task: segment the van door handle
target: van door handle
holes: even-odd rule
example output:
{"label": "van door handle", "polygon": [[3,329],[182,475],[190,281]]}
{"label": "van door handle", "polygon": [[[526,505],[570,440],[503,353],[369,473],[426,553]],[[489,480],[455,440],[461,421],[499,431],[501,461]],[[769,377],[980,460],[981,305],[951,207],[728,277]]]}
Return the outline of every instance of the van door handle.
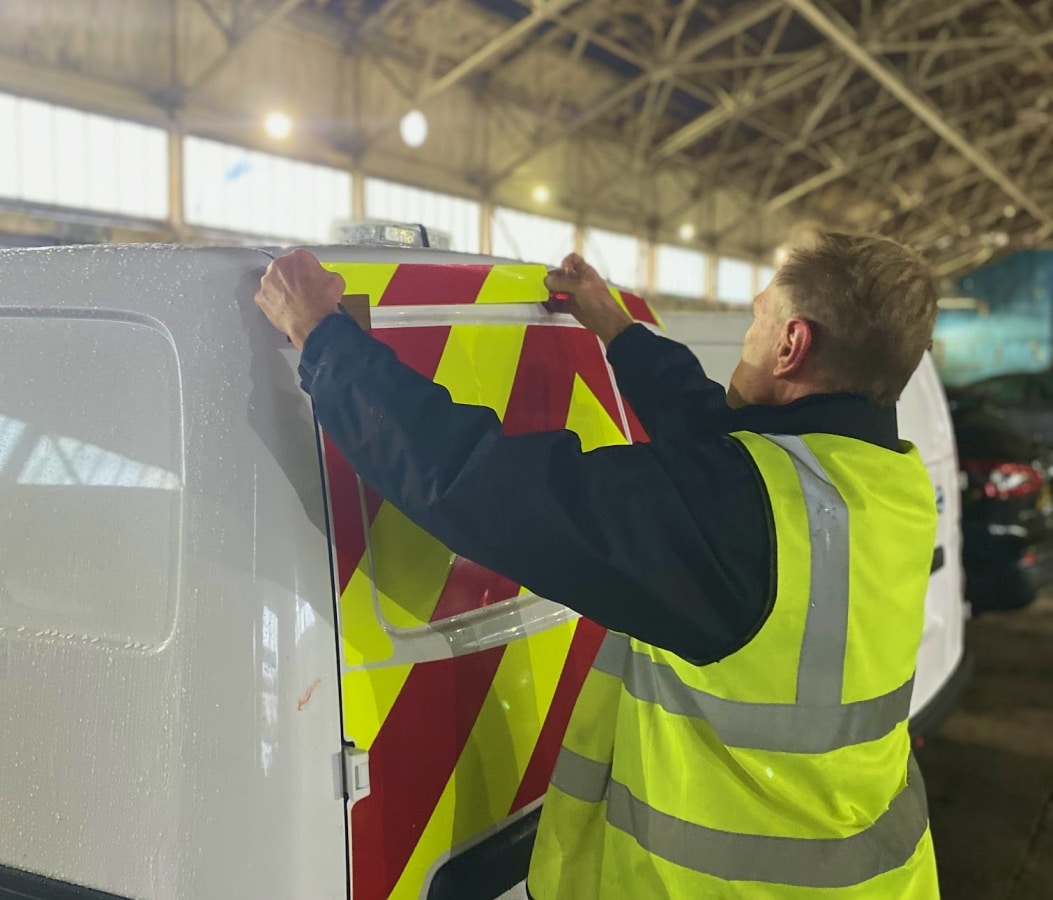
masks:
{"label": "van door handle", "polygon": [[944,567],[946,562],[946,557],[945,548],[942,546],[937,546],[934,550],[930,572],[930,576]]}

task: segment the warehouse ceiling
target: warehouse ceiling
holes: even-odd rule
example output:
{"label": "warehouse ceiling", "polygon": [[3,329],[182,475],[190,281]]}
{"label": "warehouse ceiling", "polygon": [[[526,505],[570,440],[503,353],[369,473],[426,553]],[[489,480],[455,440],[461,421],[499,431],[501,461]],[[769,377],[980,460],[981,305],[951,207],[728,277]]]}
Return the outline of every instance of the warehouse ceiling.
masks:
{"label": "warehouse ceiling", "polygon": [[[256,111],[277,103],[307,124],[290,152],[444,190],[669,241],[694,229],[693,243],[720,252],[767,256],[801,223],[877,231],[903,239],[928,254],[941,275],[957,275],[994,256],[1043,243],[1053,234],[1053,0],[535,0],[69,0],[62,4],[5,0],[0,15],[0,84],[59,99],[90,83],[73,101],[180,123],[186,129],[258,144]],[[427,145],[413,152],[398,141],[398,120],[411,107],[423,110],[433,126]],[[551,201],[539,206],[530,193],[540,183],[551,189]]]}

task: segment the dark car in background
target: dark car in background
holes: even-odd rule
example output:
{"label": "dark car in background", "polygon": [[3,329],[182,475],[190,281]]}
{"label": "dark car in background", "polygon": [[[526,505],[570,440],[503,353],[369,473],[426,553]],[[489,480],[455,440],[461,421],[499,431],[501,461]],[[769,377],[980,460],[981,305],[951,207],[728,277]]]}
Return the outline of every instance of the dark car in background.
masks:
{"label": "dark car in background", "polygon": [[1042,371],[1009,373],[988,378],[970,385],[966,390],[973,396],[982,397],[990,403],[993,409],[1021,433],[1053,446],[1053,368]]}
{"label": "dark car in background", "polygon": [[963,563],[966,575],[966,595],[975,613],[1023,608],[1032,602],[1040,591],[1053,583],[1053,448],[1016,428],[980,394],[969,390],[947,390],[956,435],[962,486]]}

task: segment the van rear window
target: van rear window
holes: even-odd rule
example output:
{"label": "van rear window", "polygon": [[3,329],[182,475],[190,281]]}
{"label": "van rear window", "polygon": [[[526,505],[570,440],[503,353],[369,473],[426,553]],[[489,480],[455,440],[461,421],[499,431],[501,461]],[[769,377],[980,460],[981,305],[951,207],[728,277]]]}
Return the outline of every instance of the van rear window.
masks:
{"label": "van rear window", "polygon": [[150,322],[89,314],[83,317],[45,314],[0,315],[0,629],[20,637],[119,644],[128,649],[148,649],[164,641],[174,620],[183,467],[178,364],[168,335]]}

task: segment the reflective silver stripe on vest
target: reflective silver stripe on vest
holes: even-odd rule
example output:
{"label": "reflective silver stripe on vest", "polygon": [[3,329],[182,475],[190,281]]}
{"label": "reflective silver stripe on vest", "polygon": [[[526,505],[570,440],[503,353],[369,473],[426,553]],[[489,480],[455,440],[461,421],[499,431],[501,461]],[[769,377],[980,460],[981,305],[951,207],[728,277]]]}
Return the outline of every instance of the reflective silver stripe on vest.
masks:
{"label": "reflective silver stripe on vest", "polygon": [[630,651],[630,645],[629,638],[623,634],[609,630],[597,653],[593,666],[597,670],[620,678],[624,674]]}
{"label": "reflective silver stripe on vest", "polygon": [[552,782],[561,791],[586,803],[596,803],[607,798],[607,823],[634,838],[649,853],[687,869],[728,881],[756,881],[811,888],[842,888],[861,883],[904,865],[911,858],[927,828],[927,805],[922,777],[912,756],[908,763],[908,785],[895,797],[887,811],[865,830],[849,837],[816,839],[748,835],[704,827],[654,809],[634,796],[623,783],[610,778],[610,767],[563,749]]}
{"label": "reflective silver stripe on vest", "polygon": [[611,779],[611,766],[589,759],[563,746],[557,760],[551,780],[552,785],[567,794],[580,800],[591,803],[597,803],[605,799]]}
{"label": "reflective silver stripe on vest", "polygon": [[[626,691],[637,700],[660,705],[667,713],[706,719],[726,746],[738,748],[803,753],[821,753],[882,738],[908,717],[913,685],[913,678],[887,695],[869,700],[833,706],[807,706],[788,704],[746,703],[728,700],[686,685],[669,665],[654,661],[645,653],[632,652],[629,664],[612,649],[603,660],[598,655],[594,668],[621,679]],[[617,635],[627,651],[629,639]],[[612,661],[616,664],[608,669],[607,661]]]}
{"label": "reflective silver stripe on vest", "polygon": [[847,506],[806,443],[800,437],[764,435],[767,439],[786,450],[792,461],[801,484],[808,520],[811,555],[811,572],[808,610],[798,669],[797,702],[804,705],[836,705],[841,704],[848,626],[849,588],[849,526]]}

